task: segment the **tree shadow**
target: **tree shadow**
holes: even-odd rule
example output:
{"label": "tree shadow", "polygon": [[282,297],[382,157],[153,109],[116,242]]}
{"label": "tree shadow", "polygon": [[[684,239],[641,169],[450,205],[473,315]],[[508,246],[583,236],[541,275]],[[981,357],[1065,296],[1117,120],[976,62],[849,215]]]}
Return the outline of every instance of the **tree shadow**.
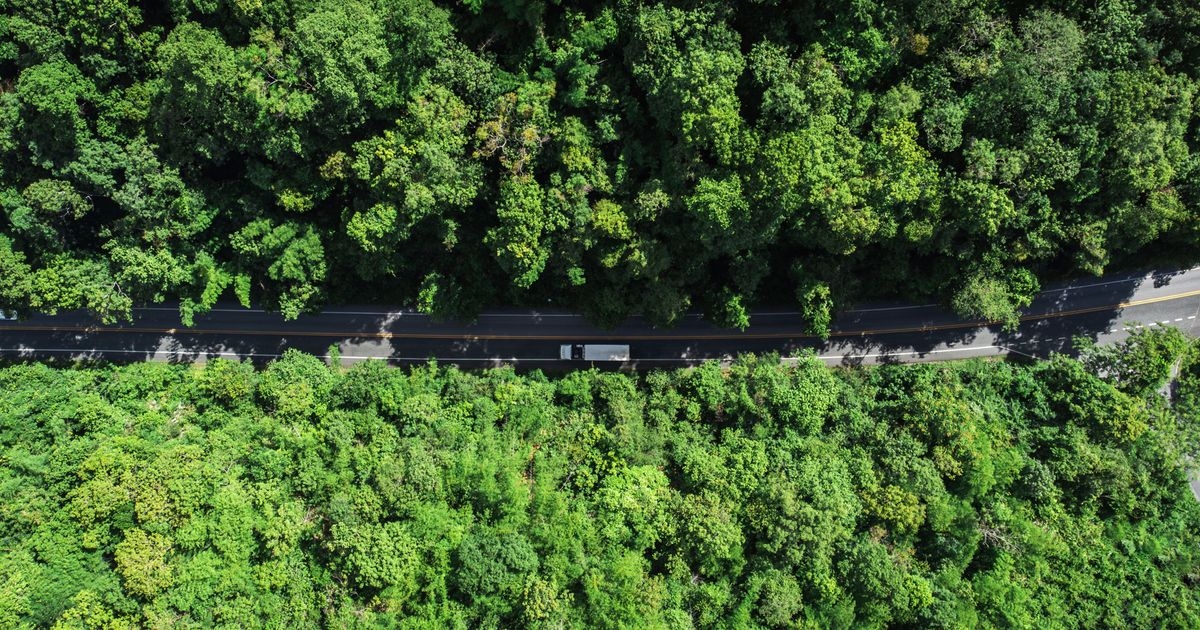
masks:
{"label": "tree shadow", "polygon": [[[184,364],[224,357],[266,363],[292,348],[324,357],[334,344],[346,362],[377,359],[400,365],[422,364],[431,359],[468,368],[514,365],[521,369],[641,369],[694,365],[707,360],[732,361],[741,353],[777,353],[786,359],[810,351],[839,366],[935,360],[1009,352],[1039,358],[1076,352],[1071,339],[1081,336],[1095,342],[1123,333],[1121,324],[1130,319],[1178,319],[1179,302],[1165,302],[1153,296],[1168,295],[1188,270],[1172,270],[1116,278],[1081,280],[1049,287],[1038,294],[1015,330],[1005,330],[996,323],[963,321],[942,307],[889,304],[870,305],[845,312],[836,317],[826,340],[804,333],[806,323],[794,312],[765,312],[753,316],[750,330],[724,330],[691,313],[672,328],[659,328],[635,316],[611,328],[594,326],[575,313],[547,310],[531,311],[499,310],[467,323],[438,321],[409,309],[346,306],[286,323],[279,315],[226,304],[196,318],[193,328],[180,326],[176,309],[166,307],[140,309],[130,325],[88,331],[96,322],[78,313],[29,317],[27,330],[15,330],[10,322],[0,322],[0,354],[20,360],[160,360]],[[560,343],[628,343],[632,360],[622,363],[560,361]],[[1195,282],[1195,272],[1185,282]]]}

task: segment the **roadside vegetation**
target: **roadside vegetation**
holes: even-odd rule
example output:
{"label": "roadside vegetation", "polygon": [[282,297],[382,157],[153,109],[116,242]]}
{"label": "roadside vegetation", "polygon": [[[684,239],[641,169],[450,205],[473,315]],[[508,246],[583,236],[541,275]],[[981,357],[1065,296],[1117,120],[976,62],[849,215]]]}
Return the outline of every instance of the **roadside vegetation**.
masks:
{"label": "roadside vegetation", "polygon": [[605,325],[637,312],[666,325],[691,308],[726,326],[745,327],[755,303],[791,303],[804,312],[810,332],[822,333],[837,308],[864,297],[936,298],[967,316],[1010,321],[1047,277],[1100,273],[1115,265],[1142,265],[1149,254],[1181,263],[1200,237],[1197,85],[1200,80],[1200,13],[1192,0],[1074,2],[951,0],[821,2],[448,0],[183,0],[151,3],[9,0],[0,24],[0,307],[48,311],[86,307],[108,321],[127,318],[131,305],[179,300],[184,323],[224,297],[277,309],[287,317],[347,299],[405,303],[443,317],[470,317],[487,305],[553,304],[578,309]]}
{"label": "roadside vegetation", "polygon": [[[198,366],[141,363],[117,367],[14,364],[0,373],[0,627],[402,627],[661,628],[712,627],[1198,627],[1200,621],[1200,505],[1189,494],[1183,460],[1197,450],[1200,354],[1171,331],[1142,332],[1115,354],[1101,348],[1082,362],[1062,357],[1035,364],[981,361],[830,370],[813,358],[782,366],[776,358],[743,357],[725,371],[716,365],[635,375],[582,370],[555,377],[503,369],[472,373],[431,365],[402,371],[373,361],[343,370],[294,351],[264,368],[221,360]],[[1180,377],[1173,404],[1157,392],[1182,353]]]}

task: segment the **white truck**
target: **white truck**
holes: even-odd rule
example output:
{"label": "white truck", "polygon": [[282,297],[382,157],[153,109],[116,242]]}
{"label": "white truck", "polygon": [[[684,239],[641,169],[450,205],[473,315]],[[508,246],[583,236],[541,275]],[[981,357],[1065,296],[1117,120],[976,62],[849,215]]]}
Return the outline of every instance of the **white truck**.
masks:
{"label": "white truck", "polygon": [[560,348],[560,359],[578,361],[619,361],[624,362],[630,360],[630,345],[578,344],[562,344]]}

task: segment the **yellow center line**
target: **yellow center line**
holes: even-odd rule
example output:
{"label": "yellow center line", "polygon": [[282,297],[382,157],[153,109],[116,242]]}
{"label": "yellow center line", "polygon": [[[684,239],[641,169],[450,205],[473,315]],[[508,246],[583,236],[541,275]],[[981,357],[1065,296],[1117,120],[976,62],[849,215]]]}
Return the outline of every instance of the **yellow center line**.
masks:
{"label": "yellow center line", "polygon": [[[190,329],[146,327],[128,327],[16,325],[0,327],[1,331],[113,333],[154,333],[170,335],[214,335],[396,339],[448,339],[474,341],[491,340],[555,340],[600,341],[783,339],[815,338],[818,336],[799,332],[670,334],[652,335],[519,335],[417,332],[359,331],[355,332],[254,330],[234,329]],[[1026,315],[1019,318],[1023,322],[1065,317],[1157,303],[1200,296],[1200,289],[1182,293],[1085,308]],[[830,337],[840,337],[929,332],[945,330],[976,328],[999,324],[998,320],[978,320],[974,321],[906,327],[856,330],[832,331]]]}

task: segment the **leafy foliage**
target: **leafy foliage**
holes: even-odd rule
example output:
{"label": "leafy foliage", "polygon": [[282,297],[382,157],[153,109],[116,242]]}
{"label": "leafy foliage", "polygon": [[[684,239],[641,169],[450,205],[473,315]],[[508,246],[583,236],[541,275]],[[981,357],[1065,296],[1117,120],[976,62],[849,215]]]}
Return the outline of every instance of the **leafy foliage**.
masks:
{"label": "leafy foliage", "polygon": [[547,627],[1076,626],[1195,627],[1200,621],[1200,596],[1192,583],[1200,570],[1199,505],[1186,490],[1184,455],[1197,453],[1197,362],[1194,348],[1187,350],[1173,407],[1154,390],[1171,333],[1140,336],[1086,364],[1060,357],[1037,366],[974,361],[833,371],[810,357],[783,366],[776,358],[742,357],[727,369],[711,363],[693,369],[632,375],[580,370],[554,379],[502,369],[473,373],[430,365],[403,372],[372,361],[344,370],[292,351],[262,369],[222,359],[195,368],[155,363],[56,369],[32,363],[0,367],[0,569],[0,620],[6,627],[283,626]]}
{"label": "leafy foliage", "polygon": [[1197,148],[1200,15],[1188,1],[1062,3],[970,0],[903,2],[590,2],[399,0],[101,3],[12,0],[0,23],[0,305],[44,310],[88,308],[108,320],[127,318],[134,304],[178,301],[184,324],[229,296],[295,316],[335,301],[408,303],[440,317],[471,318],[487,304],[557,305],[582,310],[600,324],[614,324],[633,312],[665,325],[696,308],[722,326],[747,328],[754,304],[794,301],[812,334],[828,334],[831,313],[865,297],[937,298],[966,317],[1013,323],[1045,279],[1142,262],[1147,253],[1189,257],[1200,234]]}

